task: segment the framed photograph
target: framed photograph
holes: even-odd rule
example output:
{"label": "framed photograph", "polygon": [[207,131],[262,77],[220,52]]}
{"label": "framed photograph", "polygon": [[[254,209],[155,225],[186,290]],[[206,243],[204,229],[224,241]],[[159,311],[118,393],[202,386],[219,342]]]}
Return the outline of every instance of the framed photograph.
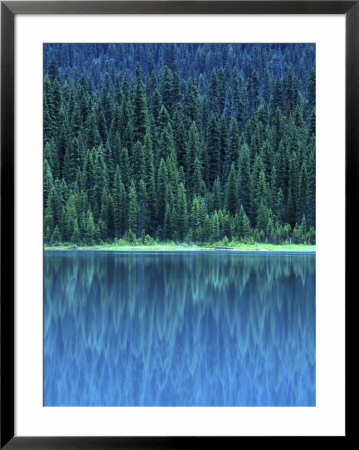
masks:
{"label": "framed photograph", "polygon": [[359,7],[357,1],[299,2],[184,1],[172,2],[8,2],[1,4],[1,448],[189,448],[236,445],[245,437],[349,437],[346,355],[350,340],[346,318],[353,271],[354,212],[358,204],[358,35]]}

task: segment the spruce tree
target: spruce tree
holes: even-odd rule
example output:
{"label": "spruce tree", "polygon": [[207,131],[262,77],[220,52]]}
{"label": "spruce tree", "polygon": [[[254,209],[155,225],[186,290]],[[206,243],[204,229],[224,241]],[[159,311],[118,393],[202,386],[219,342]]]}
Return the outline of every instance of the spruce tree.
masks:
{"label": "spruce tree", "polygon": [[127,201],[125,188],[122,180],[120,170],[118,165],[116,168],[114,180],[113,185],[113,196],[112,194],[114,209],[114,230],[115,236],[120,237],[123,235],[126,230],[127,226]]}
{"label": "spruce tree", "polygon": [[50,240],[51,245],[56,245],[54,246],[61,244],[61,240],[62,241],[60,232],[58,227],[56,224],[56,226]]}
{"label": "spruce tree", "polygon": [[200,238],[200,227],[201,223],[200,216],[200,206],[199,201],[197,197],[194,197],[193,199],[191,213],[191,218],[192,236],[195,242],[198,242]]}
{"label": "spruce tree", "polygon": [[219,240],[220,235],[219,224],[219,220],[218,215],[216,210],[212,216],[212,240],[215,242]]}
{"label": "spruce tree", "polygon": [[184,183],[180,183],[178,191],[177,209],[176,211],[177,213],[176,228],[178,235],[179,241],[183,241],[186,235],[187,231],[187,225],[188,221],[187,212],[187,205],[185,188],[183,184]]}
{"label": "spruce tree", "polygon": [[232,163],[228,180],[226,187],[225,198],[225,207],[228,212],[232,215],[236,213],[238,205],[237,186],[236,180],[236,176],[237,176],[234,163]]}
{"label": "spruce tree", "polygon": [[67,242],[91,245],[123,237],[133,243],[137,236],[151,242],[153,238],[204,243],[227,239],[251,241],[260,240],[278,243],[286,241],[315,242],[315,202],[316,192],[315,155],[315,51],[312,45],[205,45],[170,44],[162,45],[84,46],[52,44],[45,46],[43,157],[44,161],[44,243]]}
{"label": "spruce tree", "polygon": [[94,245],[95,241],[94,239],[95,235],[95,226],[94,219],[92,213],[93,212],[89,209],[87,213],[87,215],[85,225],[84,236],[84,240],[87,245]]}
{"label": "spruce tree", "polygon": [[250,208],[251,184],[250,163],[249,150],[248,146],[245,144],[240,147],[239,164],[239,172],[238,176],[239,192],[239,201],[245,210],[249,212]]}
{"label": "spruce tree", "polygon": [[154,156],[153,154],[151,136],[148,130],[144,139],[144,178],[147,195],[149,220],[149,230],[152,234],[156,226],[157,218],[157,200],[155,183],[154,164]]}
{"label": "spruce tree", "polygon": [[74,221],[73,226],[73,230],[71,238],[71,242],[75,244],[80,244],[81,240],[80,232],[78,224],[78,222],[77,217]]}
{"label": "spruce tree", "polygon": [[133,89],[132,112],[132,135],[134,144],[139,141],[142,145],[148,124],[148,114],[147,107],[145,90],[144,85],[142,79],[142,74],[139,62],[136,67],[136,84]]}
{"label": "spruce tree", "polygon": [[163,159],[161,159],[158,171],[157,182],[157,196],[158,212],[158,216],[159,223],[162,227],[164,222],[164,217],[166,205],[166,195],[168,180],[166,165]]}
{"label": "spruce tree", "polygon": [[129,206],[128,213],[128,225],[129,231],[130,231],[136,235],[137,235],[138,229],[138,215],[139,211],[137,199],[137,195],[135,185],[133,181],[132,182],[129,191],[129,198],[128,202]]}
{"label": "spruce tree", "polygon": [[207,138],[207,144],[206,151],[208,155],[208,182],[211,187],[216,177],[220,172],[220,146],[219,129],[219,125],[214,114],[211,114],[208,125]]}
{"label": "spruce tree", "polygon": [[131,165],[133,169],[133,179],[135,182],[136,189],[140,188],[139,187],[140,180],[145,178],[145,167],[144,150],[142,144],[138,141],[137,141],[133,148],[133,151]]}

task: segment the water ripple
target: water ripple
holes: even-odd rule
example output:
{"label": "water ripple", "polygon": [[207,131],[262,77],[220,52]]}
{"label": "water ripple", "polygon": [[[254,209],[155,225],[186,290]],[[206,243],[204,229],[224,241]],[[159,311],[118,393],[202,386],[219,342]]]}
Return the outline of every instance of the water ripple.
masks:
{"label": "water ripple", "polygon": [[44,267],[44,406],[315,406],[315,255],[261,255],[201,253],[177,254],[77,252],[45,252]]}

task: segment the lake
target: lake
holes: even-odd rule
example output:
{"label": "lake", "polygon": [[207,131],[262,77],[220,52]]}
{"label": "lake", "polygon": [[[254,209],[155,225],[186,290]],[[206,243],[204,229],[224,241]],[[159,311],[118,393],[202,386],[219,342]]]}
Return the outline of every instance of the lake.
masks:
{"label": "lake", "polygon": [[44,406],[315,406],[315,254],[238,253],[222,251],[206,252],[133,252],[75,251],[44,251]]}

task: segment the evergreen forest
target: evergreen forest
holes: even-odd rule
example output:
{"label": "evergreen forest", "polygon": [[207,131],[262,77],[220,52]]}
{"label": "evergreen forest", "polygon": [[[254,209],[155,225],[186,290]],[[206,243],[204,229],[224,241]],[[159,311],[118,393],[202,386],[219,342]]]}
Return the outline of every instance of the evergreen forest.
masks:
{"label": "evergreen forest", "polygon": [[315,243],[315,128],[316,115],[315,44],[44,44],[44,113],[43,132],[44,154],[44,244],[49,245],[70,244],[88,246],[105,243],[148,244],[170,242],[202,245],[220,243]]}

